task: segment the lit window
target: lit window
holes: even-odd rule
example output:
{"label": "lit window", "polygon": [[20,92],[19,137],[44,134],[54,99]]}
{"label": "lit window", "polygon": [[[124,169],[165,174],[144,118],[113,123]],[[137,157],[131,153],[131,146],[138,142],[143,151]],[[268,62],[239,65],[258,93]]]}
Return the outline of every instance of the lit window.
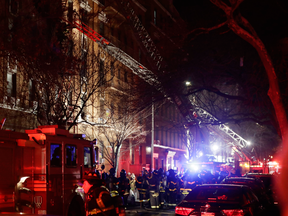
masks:
{"label": "lit window", "polygon": [[72,145],[66,145],[65,149],[66,153],[66,158],[65,162],[67,166],[76,166],[77,164],[76,159],[77,157],[76,152],[76,148],[77,150],[76,146]]}
{"label": "lit window", "polygon": [[154,13],[154,24],[157,25],[157,12],[155,8]]}
{"label": "lit window", "polygon": [[16,97],[16,73],[9,73],[8,71],[7,76],[7,95],[11,97]]}
{"label": "lit window", "polygon": [[34,101],[35,100],[35,96],[36,90],[35,81],[31,79],[29,81],[29,101]]}
{"label": "lit window", "polygon": [[54,167],[61,167],[61,145],[59,144],[51,144],[50,149],[50,165]]}
{"label": "lit window", "polygon": [[91,147],[84,147],[84,167],[87,168],[91,168],[92,166],[92,158],[91,153],[92,155]]}

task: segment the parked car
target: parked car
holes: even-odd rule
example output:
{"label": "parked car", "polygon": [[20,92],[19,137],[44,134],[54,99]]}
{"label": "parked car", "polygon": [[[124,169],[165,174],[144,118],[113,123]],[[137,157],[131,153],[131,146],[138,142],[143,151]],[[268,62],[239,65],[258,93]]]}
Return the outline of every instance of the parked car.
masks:
{"label": "parked car", "polygon": [[271,202],[268,195],[267,195],[263,181],[257,178],[241,177],[226,177],[226,178],[222,180],[221,184],[230,184],[245,185],[251,188],[256,196],[257,196],[259,200],[263,207],[264,207],[267,209],[268,209],[272,206],[273,202],[272,204]]}
{"label": "parked car", "polygon": [[263,215],[263,210],[260,202],[250,187],[243,185],[215,184],[204,184],[196,187],[184,198],[182,202],[177,205],[175,211],[175,215],[180,216],[180,215],[199,216],[231,216],[229,215],[238,216],[254,216]]}
{"label": "parked car", "polygon": [[266,192],[270,199],[272,203],[277,204],[278,204],[278,199],[275,188],[275,182],[274,182],[276,179],[278,177],[272,174],[256,173],[247,173],[243,176],[251,178],[257,178],[263,181],[264,185],[266,189]]}

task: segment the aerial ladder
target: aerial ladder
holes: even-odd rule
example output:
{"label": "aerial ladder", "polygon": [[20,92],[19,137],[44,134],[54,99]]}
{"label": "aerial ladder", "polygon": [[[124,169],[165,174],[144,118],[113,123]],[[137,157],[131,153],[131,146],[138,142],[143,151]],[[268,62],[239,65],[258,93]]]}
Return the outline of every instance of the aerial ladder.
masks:
{"label": "aerial ladder", "polygon": [[[158,51],[158,50],[153,41],[131,6],[131,0],[122,0],[121,5],[124,10],[129,18],[128,20],[134,28],[135,35],[136,34],[146,49],[151,59],[153,60],[155,68],[159,71],[163,70],[165,65],[163,59]],[[200,120],[196,123],[201,124],[201,121],[206,120],[207,126],[211,128],[213,123],[219,123],[219,120],[211,114],[200,107],[194,102],[192,98],[179,97],[174,94],[173,99],[176,104],[181,112],[188,122],[194,122],[198,115]],[[242,149],[243,149],[250,144],[246,140],[236,133],[234,131],[224,124],[219,124],[218,129],[223,132],[231,138],[234,142],[233,150],[237,153],[242,160],[247,160],[252,163],[251,159],[244,153]],[[186,106],[189,104],[191,106]]]}
{"label": "aerial ladder", "polygon": [[[105,51],[131,70],[136,75],[165,95],[167,95],[167,93],[158,79],[157,75],[116,46],[107,40],[101,35],[94,30],[79,19],[69,20],[62,18],[65,22],[69,23],[72,27],[77,29],[99,45]],[[227,136],[231,138],[233,142],[233,149],[238,155],[242,161],[248,160],[251,164],[252,163],[251,159],[244,153],[244,149],[249,143],[243,138],[227,126],[225,124],[221,124],[217,118],[197,105],[192,99],[182,96],[173,95],[171,98],[179,109],[181,113],[185,118],[188,123],[199,124],[205,122],[208,128],[214,127],[213,130],[216,128],[211,123],[219,126],[215,129],[222,132]],[[128,21],[132,24],[134,32],[142,43],[150,57],[150,64],[152,61],[152,68],[158,72],[163,72],[164,64],[163,59],[153,41],[135,13],[131,5],[131,0],[123,0],[121,3],[122,9],[127,13]]]}

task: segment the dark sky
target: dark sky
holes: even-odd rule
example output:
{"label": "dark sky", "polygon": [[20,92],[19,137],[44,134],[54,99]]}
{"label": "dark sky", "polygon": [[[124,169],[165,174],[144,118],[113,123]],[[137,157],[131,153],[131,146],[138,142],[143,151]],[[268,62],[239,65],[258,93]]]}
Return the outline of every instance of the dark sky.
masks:
{"label": "dark sky", "polygon": [[[259,36],[265,41],[269,41],[281,38],[288,36],[288,0],[245,0],[239,7],[240,12],[252,25],[256,30]],[[188,0],[174,0],[174,4],[183,19],[187,21],[189,24],[190,29],[197,27],[210,27],[225,20],[224,13],[214,5],[208,0]]]}
{"label": "dark sky", "polygon": [[[190,73],[191,80],[202,80],[205,85],[217,86],[217,80],[222,77],[240,85],[243,90],[243,94],[248,100],[245,104],[251,113],[255,113],[261,120],[267,120],[266,125],[275,133],[277,129],[273,107],[267,95],[269,86],[265,70],[255,49],[247,42],[235,34],[226,26],[205,34],[200,35],[192,39],[187,37],[185,48],[189,54],[187,65],[183,64],[183,71],[187,72],[188,77]],[[283,58],[283,50],[286,49],[288,54],[288,47],[280,46],[280,41],[288,37],[288,0],[245,0],[239,7],[238,12],[249,21],[254,28],[260,38],[264,43],[268,51],[271,56],[282,85],[282,96],[288,112],[288,101],[284,99],[288,97],[287,81],[287,67],[283,70],[279,70],[279,65],[284,63],[277,60]],[[174,4],[180,15],[187,23],[188,30],[192,30],[200,27],[212,27],[227,20],[223,11],[217,7],[208,0],[174,0]],[[244,56],[244,67],[239,67],[239,59]],[[241,135],[245,137],[245,134],[240,131]],[[264,115],[260,117],[260,113]],[[228,0],[223,1],[228,2]]]}

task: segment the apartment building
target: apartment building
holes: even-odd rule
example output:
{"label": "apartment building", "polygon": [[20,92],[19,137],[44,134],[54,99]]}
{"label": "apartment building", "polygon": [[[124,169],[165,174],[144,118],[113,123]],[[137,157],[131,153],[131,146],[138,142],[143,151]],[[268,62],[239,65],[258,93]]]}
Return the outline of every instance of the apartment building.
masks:
{"label": "apartment building", "polygon": [[[177,47],[177,41],[181,34],[181,21],[176,10],[173,6],[173,1],[145,0],[118,1],[106,0],[79,0],[56,1],[53,5],[46,0],[38,1],[27,1],[8,0],[2,1],[1,14],[4,18],[1,23],[1,29],[6,30],[5,34],[8,38],[1,38],[4,48],[1,52],[1,118],[6,118],[5,128],[21,131],[32,128],[40,124],[58,124],[75,133],[85,133],[88,139],[93,140],[100,148],[97,169],[104,163],[107,172],[111,166],[106,153],[115,155],[117,146],[111,146],[103,136],[105,127],[110,128],[110,133],[114,124],[108,124],[108,119],[111,120],[112,112],[116,116],[126,113],[133,113],[126,107],[135,106],[135,99],[145,92],[146,81],[138,70],[143,66],[156,73],[161,58],[168,60],[171,54]],[[162,168],[166,170],[180,167],[185,151],[185,145],[181,138],[182,131],[174,128],[176,124],[182,121],[181,116],[173,103],[167,102],[155,109],[155,131],[151,130],[152,121],[149,111],[149,104],[135,115],[143,117],[137,120],[132,127],[140,129],[136,125],[141,125],[140,133],[133,131],[123,139],[119,145],[118,164],[118,171],[124,169],[128,172],[138,174],[143,168],[150,169],[157,169]],[[148,44],[139,33],[143,32],[151,40]],[[151,167],[151,146],[153,150],[154,167]],[[154,133],[154,142],[150,141],[152,132]],[[19,49],[32,51],[23,53]],[[135,14],[138,18],[135,23]],[[18,36],[23,33],[22,37]]]}

